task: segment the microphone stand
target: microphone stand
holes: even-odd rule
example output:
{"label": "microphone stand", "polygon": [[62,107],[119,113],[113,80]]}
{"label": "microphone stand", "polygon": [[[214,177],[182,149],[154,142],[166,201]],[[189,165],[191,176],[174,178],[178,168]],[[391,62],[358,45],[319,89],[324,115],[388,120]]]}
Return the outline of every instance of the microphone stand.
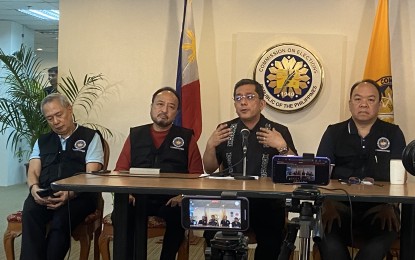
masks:
{"label": "microphone stand", "polygon": [[243,176],[246,176],[246,160],[247,160],[245,155],[244,154],[243,165]]}
{"label": "microphone stand", "polygon": [[246,162],[247,160],[246,155],[247,151],[247,147],[246,144],[243,148],[243,175],[241,176],[234,176],[234,179],[237,180],[255,180],[255,177],[253,176],[247,176],[246,173]]}

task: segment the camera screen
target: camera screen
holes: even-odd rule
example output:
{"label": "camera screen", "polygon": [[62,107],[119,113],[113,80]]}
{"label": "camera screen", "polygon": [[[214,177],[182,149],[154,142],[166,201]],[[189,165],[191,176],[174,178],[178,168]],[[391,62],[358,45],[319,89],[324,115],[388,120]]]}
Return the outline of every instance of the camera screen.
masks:
{"label": "camera screen", "polygon": [[285,175],[286,173],[286,179],[291,182],[297,183],[302,182],[308,183],[309,182],[314,182],[315,180],[315,165],[305,165],[291,164],[287,164],[286,166],[286,170]]}
{"label": "camera screen", "polygon": [[316,157],[312,159],[305,159],[301,157],[297,156],[284,156],[286,157],[278,156],[273,156],[273,173],[272,178],[274,183],[300,183],[322,185],[328,185],[330,177],[329,175],[330,171],[330,159],[323,157]]}
{"label": "camera screen", "polygon": [[241,229],[241,217],[243,217],[241,214],[241,200],[225,200],[217,199],[219,200],[203,199],[189,199],[189,209],[190,227],[197,228],[210,229],[218,229],[219,226],[222,229]]}

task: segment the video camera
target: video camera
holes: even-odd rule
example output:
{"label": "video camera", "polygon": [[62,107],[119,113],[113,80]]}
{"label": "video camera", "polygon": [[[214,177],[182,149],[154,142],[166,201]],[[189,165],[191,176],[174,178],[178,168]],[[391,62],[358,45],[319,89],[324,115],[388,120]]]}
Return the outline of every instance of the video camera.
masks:
{"label": "video camera", "polygon": [[412,140],[404,149],[402,155],[402,162],[406,171],[410,173],[411,175],[415,176],[415,140]]}
{"label": "video camera", "polygon": [[222,196],[185,196],[182,201],[182,225],[185,229],[206,230],[218,231],[210,242],[211,246],[210,250],[206,250],[205,255],[206,259],[217,260],[243,260],[247,259],[247,251],[248,247],[247,238],[241,233],[249,228],[249,203],[247,199],[243,197],[237,197],[235,193],[222,192]]}

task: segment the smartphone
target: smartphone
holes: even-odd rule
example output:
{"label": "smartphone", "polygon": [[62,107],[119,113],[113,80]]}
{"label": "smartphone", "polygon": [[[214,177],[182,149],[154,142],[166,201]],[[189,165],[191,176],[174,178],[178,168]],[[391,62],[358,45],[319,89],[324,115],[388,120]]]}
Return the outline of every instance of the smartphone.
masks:
{"label": "smartphone", "polygon": [[38,195],[43,198],[46,197],[50,196],[51,197],[56,197],[53,194],[56,192],[54,191],[50,188],[46,189],[39,189],[37,192]]}
{"label": "smartphone", "polygon": [[99,170],[95,171],[92,171],[90,172],[95,174],[96,173],[111,173],[111,170]]}
{"label": "smartphone", "polygon": [[186,229],[218,230],[227,231],[244,231],[248,229],[249,225],[249,221],[248,217],[249,213],[249,204],[248,199],[243,197],[229,198],[225,198],[218,196],[185,196],[182,201],[182,226]]}
{"label": "smartphone", "polygon": [[274,183],[286,183],[301,184],[324,185],[328,185],[330,178],[330,174],[332,167],[330,163],[330,159],[326,157],[317,157],[307,158],[300,156],[277,156],[279,155],[273,157],[272,162],[272,179]]}

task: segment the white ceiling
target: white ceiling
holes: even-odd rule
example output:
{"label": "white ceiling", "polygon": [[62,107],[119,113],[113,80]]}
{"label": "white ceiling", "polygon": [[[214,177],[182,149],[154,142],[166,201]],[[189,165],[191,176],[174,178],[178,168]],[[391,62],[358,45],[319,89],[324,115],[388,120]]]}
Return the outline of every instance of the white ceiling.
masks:
{"label": "white ceiling", "polygon": [[18,12],[17,9],[26,9],[30,7],[34,9],[42,9],[51,10],[49,9],[59,10],[59,0],[0,0],[0,20],[5,21],[13,21],[23,25],[35,31],[35,49],[42,48],[44,52],[53,52],[57,53],[58,49],[58,33],[59,21],[47,21],[43,20]]}

